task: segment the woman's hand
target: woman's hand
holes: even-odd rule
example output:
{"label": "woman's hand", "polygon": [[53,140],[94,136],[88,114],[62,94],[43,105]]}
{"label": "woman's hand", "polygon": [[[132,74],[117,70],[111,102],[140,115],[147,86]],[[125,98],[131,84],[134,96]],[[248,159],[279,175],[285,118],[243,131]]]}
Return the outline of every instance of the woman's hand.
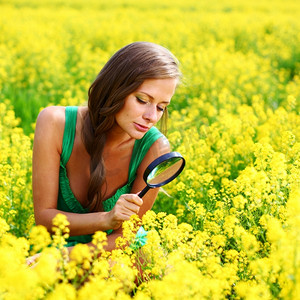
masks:
{"label": "woman's hand", "polygon": [[108,223],[110,224],[110,228],[114,229],[114,230],[119,228],[122,224],[123,221],[128,220],[129,220],[131,215],[138,214],[141,206],[143,204],[143,200],[136,194],[122,194],[116,203],[114,207],[108,214]]}

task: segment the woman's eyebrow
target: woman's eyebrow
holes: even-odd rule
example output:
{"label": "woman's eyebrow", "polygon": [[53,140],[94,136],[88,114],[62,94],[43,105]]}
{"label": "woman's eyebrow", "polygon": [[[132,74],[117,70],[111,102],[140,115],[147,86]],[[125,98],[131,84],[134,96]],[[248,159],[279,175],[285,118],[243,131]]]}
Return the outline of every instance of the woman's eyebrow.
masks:
{"label": "woman's eyebrow", "polygon": [[[142,91],[137,91],[140,93],[144,94],[150,98],[152,100],[154,100],[154,97],[147,93]],[[170,104],[170,101],[164,100],[166,101],[160,101],[160,103]]]}

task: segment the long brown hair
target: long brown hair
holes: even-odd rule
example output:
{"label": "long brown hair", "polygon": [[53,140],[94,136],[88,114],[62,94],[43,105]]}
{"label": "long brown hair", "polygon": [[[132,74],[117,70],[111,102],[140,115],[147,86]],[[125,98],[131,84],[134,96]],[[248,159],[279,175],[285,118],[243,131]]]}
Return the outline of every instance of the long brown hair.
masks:
{"label": "long brown hair", "polygon": [[[90,167],[90,180],[88,190],[88,199],[90,211],[98,211],[102,209],[102,202],[103,196],[101,192],[101,188],[105,182],[105,169],[103,161],[102,154],[106,138],[106,134],[113,126],[115,122],[115,115],[122,107],[127,96],[132,93],[147,79],[154,79],[175,78],[179,79],[181,75],[178,66],[178,61],[169,50],[157,44],[146,42],[135,42],[122,48],[114,54],[102,69],[90,87],[88,93],[88,112],[85,118],[82,133],[83,140],[86,148],[91,158]],[[165,115],[163,120],[162,123],[166,122]]]}

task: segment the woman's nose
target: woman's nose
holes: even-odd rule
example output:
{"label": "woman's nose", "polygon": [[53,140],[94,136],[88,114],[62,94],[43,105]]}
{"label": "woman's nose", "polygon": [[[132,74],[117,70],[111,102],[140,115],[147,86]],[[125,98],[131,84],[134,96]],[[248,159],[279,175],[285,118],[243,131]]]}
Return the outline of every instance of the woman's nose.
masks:
{"label": "woman's nose", "polygon": [[156,105],[148,105],[148,106],[144,113],[143,117],[150,122],[155,123],[158,121],[158,114],[157,110]]}

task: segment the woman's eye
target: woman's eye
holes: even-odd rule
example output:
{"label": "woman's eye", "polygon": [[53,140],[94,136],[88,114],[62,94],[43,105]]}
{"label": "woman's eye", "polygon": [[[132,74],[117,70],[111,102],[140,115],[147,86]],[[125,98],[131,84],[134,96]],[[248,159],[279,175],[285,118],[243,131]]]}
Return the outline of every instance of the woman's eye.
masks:
{"label": "woman's eye", "polygon": [[143,104],[146,104],[148,102],[146,101],[145,101],[138,97],[136,97],[137,101]]}
{"label": "woman's eye", "polygon": [[[142,104],[146,104],[150,103],[149,101],[141,99],[140,97],[136,96],[137,101]],[[164,112],[165,108],[164,106],[157,106],[157,110],[160,112]]]}

